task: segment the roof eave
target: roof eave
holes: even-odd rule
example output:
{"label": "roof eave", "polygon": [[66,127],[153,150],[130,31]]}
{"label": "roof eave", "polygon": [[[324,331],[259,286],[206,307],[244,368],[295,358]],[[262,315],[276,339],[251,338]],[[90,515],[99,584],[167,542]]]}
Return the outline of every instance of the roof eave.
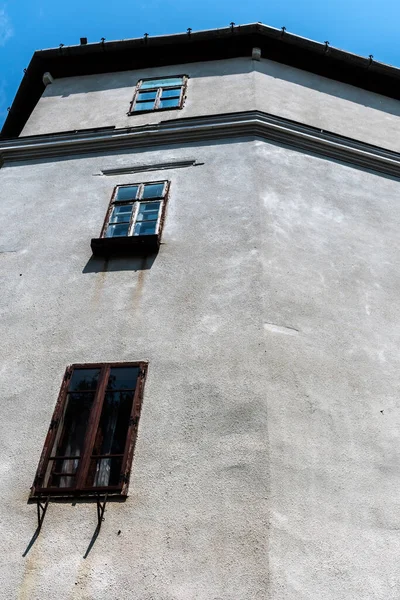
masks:
{"label": "roof eave", "polygon": [[400,69],[317,42],[259,23],[252,24],[166,36],[148,37],[56,48],[36,51],[25,73],[1,132],[3,138],[18,137],[44,90],[42,78],[44,72],[50,71],[55,78],[161,66],[244,56],[250,56],[253,45],[261,47],[263,57],[286,64],[393,98],[400,99]]}

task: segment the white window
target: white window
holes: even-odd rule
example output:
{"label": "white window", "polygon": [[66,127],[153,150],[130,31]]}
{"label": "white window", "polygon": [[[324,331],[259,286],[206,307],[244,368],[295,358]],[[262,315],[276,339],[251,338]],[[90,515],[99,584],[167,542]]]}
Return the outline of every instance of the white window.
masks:
{"label": "white window", "polygon": [[164,210],[168,185],[167,181],[154,182],[135,184],[121,185],[116,187],[111,200],[109,209],[103,229],[102,237],[108,238],[132,236],[139,236],[158,235],[160,231],[161,220]]}
{"label": "white window", "polygon": [[185,88],[186,88],[187,76],[175,76],[156,79],[145,79],[138,82],[132,103],[130,109],[129,114],[140,112],[181,108],[183,104]]}

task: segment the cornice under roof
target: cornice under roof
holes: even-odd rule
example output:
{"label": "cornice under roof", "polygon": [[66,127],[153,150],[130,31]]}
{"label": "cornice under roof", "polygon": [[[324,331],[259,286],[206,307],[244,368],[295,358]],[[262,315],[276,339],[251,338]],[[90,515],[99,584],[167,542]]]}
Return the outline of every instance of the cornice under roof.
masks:
{"label": "cornice under roof", "polygon": [[141,38],[74,46],[65,46],[61,48],[36,51],[33,56],[20,85],[1,132],[0,137],[5,138],[18,137],[44,90],[43,74],[48,71],[56,78],[129,70],[151,67],[250,56],[253,47],[260,47],[263,57],[396,99],[400,99],[400,69],[356,55],[277,29],[258,23],[219,29],[164,36]]}

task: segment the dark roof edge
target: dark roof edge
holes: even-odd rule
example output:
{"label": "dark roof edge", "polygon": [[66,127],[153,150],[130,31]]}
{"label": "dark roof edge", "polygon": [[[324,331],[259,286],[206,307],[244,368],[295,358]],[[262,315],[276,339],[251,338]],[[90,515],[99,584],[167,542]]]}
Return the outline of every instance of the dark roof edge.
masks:
{"label": "dark roof edge", "polygon": [[261,48],[263,57],[396,99],[400,99],[400,69],[383,63],[332,47],[327,43],[321,43],[289,33],[285,30],[273,28],[260,23],[254,23],[232,27],[153,37],[147,37],[64,47],[35,51],[22,80],[0,135],[1,138],[15,137],[19,135],[45,88],[42,80],[43,72],[50,71],[55,78],[127,70],[168,65],[251,55],[251,47],[256,46]]}

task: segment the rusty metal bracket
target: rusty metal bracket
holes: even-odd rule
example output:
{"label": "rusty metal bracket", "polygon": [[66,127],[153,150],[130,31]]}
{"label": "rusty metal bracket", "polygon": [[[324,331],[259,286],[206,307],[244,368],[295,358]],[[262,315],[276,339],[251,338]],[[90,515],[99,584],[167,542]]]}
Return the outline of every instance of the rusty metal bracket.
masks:
{"label": "rusty metal bracket", "polygon": [[37,539],[40,533],[44,518],[49,504],[50,496],[46,497],[45,501],[41,500],[40,496],[36,499],[37,509],[37,514],[38,524],[36,529],[27,547],[22,555],[24,557],[26,556]]}
{"label": "rusty metal bracket", "polygon": [[104,498],[103,502],[101,502],[100,495],[97,496],[97,515],[98,521],[97,530],[99,531],[101,527],[101,525],[104,520],[104,514],[108,495],[106,494]]}
{"label": "rusty metal bracket", "polygon": [[97,505],[97,514],[98,522],[95,530],[91,540],[87,549],[83,557],[85,560],[90,552],[99,534],[101,527],[101,525],[104,520],[104,514],[108,495],[106,493],[102,502],[101,499],[101,495],[97,493],[96,497]]}
{"label": "rusty metal bracket", "polygon": [[48,496],[43,504],[39,498],[38,497],[37,504],[37,513],[38,523],[37,532],[39,533],[41,529],[43,522],[48,506],[50,497]]}

